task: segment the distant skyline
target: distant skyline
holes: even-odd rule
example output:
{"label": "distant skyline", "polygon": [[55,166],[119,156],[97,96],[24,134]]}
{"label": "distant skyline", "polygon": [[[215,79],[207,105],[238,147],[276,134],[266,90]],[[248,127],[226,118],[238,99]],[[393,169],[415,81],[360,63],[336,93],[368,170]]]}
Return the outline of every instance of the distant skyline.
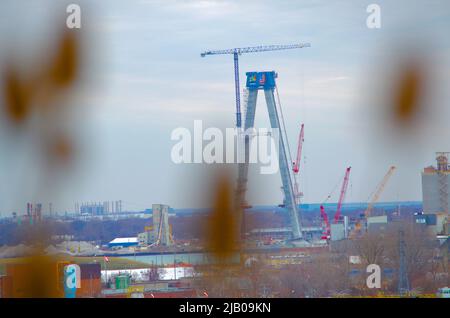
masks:
{"label": "distant skyline", "polygon": [[[421,169],[434,163],[435,151],[450,151],[449,99],[450,45],[450,5],[448,1],[417,0],[381,1],[273,1],[264,0],[256,1],[97,0],[78,2],[82,9],[82,31],[87,32],[93,64],[86,71],[88,87],[76,101],[85,111],[76,116],[74,128],[84,145],[82,165],[62,182],[63,195],[56,198],[35,194],[40,182],[32,147],[19,152],[2,133],[0,137],[0,213],[23,212],[27,202],[52,202],[55,210],[73,210],[75,202],[123,200],[123,211],[150,208],[153,203],[163,203],[175,208],[195,208],[208,206],[213,167],[197,164],[176,165],[170,161],[170,151],[175,142],[170,140],[171,131],[181,126],[192,130],[194,120],[202,119],[206,125],[222,128],[234,127],[235,115],[232,56],[199,57],[204,50],[250,46],[310,42],[311,48],[244,55],[240,56],[240,77],[243,84],[246,71],[276,70],[279,75],[277,81],[291,149],[295,150],[301,122],[305,124],[305,142],[300,174],[300,183],[305,202],[321,203],[341,181],[347,166],[353,166],[346,202],[364,202],[368,199],[391,164],[398,167],[379,201],[421,201]],[[424,104],[426,108],[416,129],[405,134],[395,134],[383,117],[383,99],[378,92],[388,80],[399,51],[408,45],[428,62],[430,85]],[[76,2],[42,0],[27,1],[5,0],[0,3],[0,64],[11,49],[18,48],[21,56],[29,57],[32,46],[45,51],[47,36],[53,32],[51,22],[56,15],[66,16],[65,5]],[[248,202],[254,205],[278,205],[282,200],[280,175],[259,176],[256,168],[249,178]],[[372,3],[381,6],[381,29],[366,28],[367,6]],[[259,98],[255,126],[268,126],[268,120],[263,99]],[[338,201],[336,190],[330,202]]]}

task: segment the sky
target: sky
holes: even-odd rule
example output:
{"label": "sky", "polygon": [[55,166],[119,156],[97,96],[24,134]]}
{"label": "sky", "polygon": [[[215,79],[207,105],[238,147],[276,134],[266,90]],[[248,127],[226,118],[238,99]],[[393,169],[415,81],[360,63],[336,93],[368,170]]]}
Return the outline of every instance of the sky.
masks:
{"label": "sky", "polygon": [[[81,145],[80,165],[58,181],[58,192],[40,190],[39,164],[33,158],[33,151],[37,151],[31,139],[24,138],[21,144],[12,143],[4,133],[0,141],[0,161],[3,178],[0,188],[0,213],[5,215],[25,209],[26,202],[52,202],[55,210],[72,210],[75,202],[122,200],[124,209],[137,210],[151,207],[151,203],[164,203],[176,208],[201,207],[208,205],[212,177],[218,166],[195,164],[173,164],[170,154],[175,142],[170,139],[171,132],[178,127],[193,129],[193,120],[202,119],[205,127],[233,127],[235,120],[233,58],[227,55],[201,58],[200,53],[206,50],[274,44],[311,43],[311,48],[241,55],[240,60],[240,80],[244,83],[246,71],[275,70],[278,74],[277,84],[283,109],[291,151],[295,151],[300,125],[305,123],[305,139],[300,178],[305,203],[321,203],[340,184],[347,166],[352,166],[347,202],[367,201],[391,164],[398,168],[381,197],[382,201],[421,200],[421,169],[433,163],[435,151],[450,151],[448,116],[450,56],[450,4],[446,1],[419,0],[401,1],[271,1],[267,0],[229,1],[151,0],[119,1],[107,0],[81,1],[7,0],[0,3],[0,63],[13,49],[19,58],[31,59],[37,50],[45,53],[56,33],[54,22],[67,16],[65,9],[68,3],[78,3],[81,7],[82,31],[85,37],[89,63],[83,74],[83,88],[73,103],[82,110],[73,119],[72,125]],[[425,109],[412,129],[400,132],[385,119],[386,101],[395,71],[405,57],[417,55],[425,62],[429,83],[423,103]],[[280,175],[260,175],[252,168],[249,179],[248,201],[255,205],[279,204],[282,200]],[[368,4],[379,4],[381,11],[381,29],[369,29],[366,24]],[[267,111],[261,97],[257,105],[256,127],[268,126]],[[337,201],[339,191],[334,191],[331,201]]]}

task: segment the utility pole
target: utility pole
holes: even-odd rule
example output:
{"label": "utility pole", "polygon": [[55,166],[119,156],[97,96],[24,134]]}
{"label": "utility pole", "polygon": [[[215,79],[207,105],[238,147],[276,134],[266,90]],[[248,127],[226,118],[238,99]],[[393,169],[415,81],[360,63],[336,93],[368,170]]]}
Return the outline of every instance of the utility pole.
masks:
{"label": "utility pole", "polygon": [[403,229],[400,229],[399,234],[399,254],[400,258],[399,265],[398,289],[399,295],[403,296],[408,293],[410,289],[406,265],[406,255],[405,248],[404,233]]}

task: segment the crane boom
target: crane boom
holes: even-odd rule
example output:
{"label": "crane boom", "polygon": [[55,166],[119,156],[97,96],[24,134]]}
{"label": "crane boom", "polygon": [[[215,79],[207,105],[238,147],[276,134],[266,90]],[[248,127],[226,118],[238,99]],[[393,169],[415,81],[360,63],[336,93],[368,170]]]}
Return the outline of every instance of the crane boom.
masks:
{"label": "crane boom", "polygon": [[339,220],[341,213],[342,204],[344,200],[346,193],[348,185],[349,178],[351,167],[347,167],[346,171],[341,189],[341,191],[337,207],[336,213],[334,217],[334,223],[337,223]]}
{"label": "crane boom", "polygon": [[310,47],[310,43],[298,43],[300,44],[282,45],[272,45],[249,47],[236,48],[220,50],[211,50],[201,53],[201,57],[205,57],[207,55],[230,54],[234,54],[236,53],[238,54],[251,53],[268,51],[283,50]]}
{"label": "crane boom", "polygon": [[[382,180],[377,187],[375,192],[372,198],[369,203],[367,208],[364,213],[364,217],[366,221],[369,216],[375,204],[378,200],[384,189],[388,181],[396,169],[396,167],[395,166],[391,166],[388,171],[385,175]],[[354,238],[355,237],[359,234],[361,234],[362,224],[362,220],[358,220],[355,225],[354,230],[350,233],[350,238]]]}
{"label": "crane boom", "polygon": [[236,108],[236,127],[241,129],[241,118],[240,95],[239,70],[239,66],[238,55],[246,53],[254,53],[258,52],[271,51],[293,49],[309,47],[312,46],[308,43],[299,43],[301,44],[281,45],[272,45],[249,47],[235,48],[231,49],[217,50],[212,50],[206,51],[200,54],[202,58],[208,55],[232,54],[234,59],[235,90]]}
{"label": "crane boom", "polygon": [[304,139],[304,124],[302,124],[299,136],[297,153],[296,160],[294,163],[293,168],[293,172],[296,174],[298,174],[299,170],[299,166],[301,158],[302,148],[303,143]]}
{"label": "crane boom", "polygon": [[325,224],[325,228],[323,234],[322,239],[328,239],[328,238],[330,234],[330,225],[327,213],[326,213],[323,205],[321,205],[320,208],[320,213],[323,220]]}
{"label": "crane boom", "polygon": [[368,205],[367,209],[366,209],[364,214],[366,219],[369,217],[374,205],[378,200],[384,189],[388,181],[396,169],[396,167],[395,166],[391,166],[388,171],[385,175],[382,180],[377,187],[377,189]]}

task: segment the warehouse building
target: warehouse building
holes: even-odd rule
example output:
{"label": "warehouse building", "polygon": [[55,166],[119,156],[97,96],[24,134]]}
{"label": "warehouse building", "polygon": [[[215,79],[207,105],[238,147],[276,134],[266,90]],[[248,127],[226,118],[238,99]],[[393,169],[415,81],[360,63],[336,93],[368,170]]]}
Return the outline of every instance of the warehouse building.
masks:
{"label": "warehouse building", "polygon": [[137,237],[127,237],[123,238],[116,238],[108,243],[108,247],[111,248],[121,248],[133,246],[137,246],[139,242]]}
{"label": "warehouse building", "polygon": [[450,167],[448,162],[449,156],[449,152],[437,152],[436,157],[437,167],[432,166],[426,167],[422,173],[423,214],[428,215],[436,215],[436,217],[428,217],[417,218],[415,222],[424,222],[428,225],[434,226],[433,231],[437,234],[442,233],[448,228],[447,224],[449,220],[449,211],[450,193],[449,189],[450,179]]}

